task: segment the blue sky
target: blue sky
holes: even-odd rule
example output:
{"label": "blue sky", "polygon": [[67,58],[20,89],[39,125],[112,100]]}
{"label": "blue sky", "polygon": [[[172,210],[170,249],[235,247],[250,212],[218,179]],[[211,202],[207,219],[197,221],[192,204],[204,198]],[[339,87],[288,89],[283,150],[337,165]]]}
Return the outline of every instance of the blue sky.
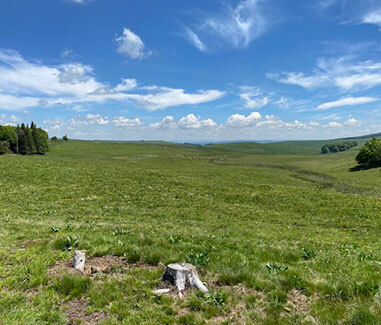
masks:
{"label": "blue sky", "polygon": [[243,0],[237,1],[187,0],[1,0],[0,5],[0,124],[14,124],[33,120],[47,130],[51,136],[68,134],[69,138],[134,140],[149,139],[196,141],[201,140],[222,140],[317,139],[366,134],[381,131],[381,2],[374,0],[289,0]]}

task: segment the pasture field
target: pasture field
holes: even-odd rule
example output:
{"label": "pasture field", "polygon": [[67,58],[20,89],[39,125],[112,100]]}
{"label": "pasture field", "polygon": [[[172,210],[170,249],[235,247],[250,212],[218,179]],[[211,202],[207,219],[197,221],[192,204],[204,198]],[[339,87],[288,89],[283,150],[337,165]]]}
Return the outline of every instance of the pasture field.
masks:
{"label": "pasture field", "polygon": [[[271,150],[253,153],[246,150],[235,150],[233,145],[194,146],[159,142],[137,142],[125,143],[71,141],[53,145],[46,156],[0,155],[0,324],[65,324],[70,321],[81,323],[98,321],[104,324],[381,324],[381,169],[356,170],[354,158],[359,147],[335,154],[319,155],[320,144],[313,150],[295,150],[296,144],[270,144]],[[159,287],[167,263],[185,261],[197,266],[200,277],[210,289],[209,295],[190,290],[183,300],[171,295],[156,296],[151,290]],[[75,249],[85,249],[89,258],[119,261],[106,272],[90,275],[77,275],[60,266],[71,260]]]}

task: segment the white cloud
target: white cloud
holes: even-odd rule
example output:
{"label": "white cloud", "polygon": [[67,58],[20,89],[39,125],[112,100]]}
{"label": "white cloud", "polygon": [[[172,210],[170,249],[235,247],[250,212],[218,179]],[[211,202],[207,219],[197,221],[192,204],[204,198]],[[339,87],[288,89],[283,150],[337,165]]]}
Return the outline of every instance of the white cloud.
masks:
{"label": "white cloud", "polygon": [[218,125],[211,119],[201,119],[201,117],[193,114],[189,114],[184,117],[182,117],[177,123],[172,116],[166,116],[159,122],[149,124],[151,129],[180,129],[189,130],[209,128],[213,128]]}
{"label": "white cloud", "polygon": [[[85,118],[86,119],[83,119],[79,116],[69,119],[66,125],[70,127],[84,127],[92,125],[105,125],[109,124],[109,121],[107,117],[103,117],[99,114],[87,114]],[[65,124],[66,123],[61,123],[61,125]]]}
{"label": "white cloud", "polygon": [[269,103],[269,97],[264,96],[260,96],[262,95],[262,91],[258,88],[254,87],[250,87],[244,86],[246,87],[241,87],[241,91],[242,91],[239,95],[241,99],[245,102],[245,107],[259,109],[265,106]]}
{"label": "white cloud", "polygon": [[266,77],[281,83],[297,85],[307,89],[336,87],[344,91],[357,91],[372,88],[381,84],[381,62],[369,61],[354,61],[353,56],[344,56],[337,58],[322,58],[318,59],[313,75],[307,75],[301,72],[284,72],[280,74],[276,73],[268,73]]}
{"label": "white cloud", "polygon": [[28,107],[34,107],[39,105],[39,100],[38,98],[28,97],[18,97],[10,95],[2,94],[0,91],[0,109],[15,110],[19,110]]}
{"label": "white cloud", "polygon": [[67,0],[65,1],[79,4],[83,4],[87,1],[85,0]]}
{"label": "white cloud", "polygon": [[361,124],[362,123],[354,118],[350,118],[343,124],[346,126],[352,127],[355,126],[360,126]]}
{"label": "white cloud", "polygon": [[250,126],[255,124],[255,122],[261,119],[261,114],[258,112],[253,112],[246,116],[237,113],[232,115],[227,119],[226,124],[227,126],[236,127],[245,127]]}
{"label": "white cloud", "polygon": [[114,117],[112,121],[113,125],[117,127],[133,127],[142,125],[142,123],[139,118],[130,119],[122,116],[118,117]]}
{"label": "white cloud", "polygon": [[117,92],[128,91],[135,88],[137,86],[137,82],[136,79],[122,79],[122,83],[118,84],[115,88],[116,93]]}
{"label": "white cloud", "polygon": [[128,57],[132,59],[142,59],[151,53],[145,53],[145,46],[143,42],[140,37],[127,28],[123,28],[123,32],[122,35],[116,37],[115,39],[118,44],[118,48],[117,49],[120,54],[124,56]]}
{"label": "white cloud", "polygon": [[[270,22],[267,18],[263,6],[264,0],[240,0],[235,7],[224,3],[222,12],[218,14],[212,14],[200,19],[199,23],[195,27],[197,33],[189,29],[186,30],[186,38],[196,47],[201,51],[205,51],[204,43],[213,44],[219,46],[223,44],[235,48],[245,48],[255,39],[261,36],[269,28]],[[207,38],[207,42],[202,40]]]}
{"label": "white cloud", "polygon": [[185,37],[198,49],[203,52],[207,51],[207,49],[205,45],[194,31],[187,27],[185,27]]}
{"label": "white cloud", "polygon": [[379,100],[378,98],[372,97],[356,97],[358,98],[350,97],[345,97],[336,101],[324,103],[318,106],[316,110],[327,110],[331,108],[346,106],[352,106],[364,104],[374,102]]}
{"label": "white cloud", "polygon": [[154,86],[138,87],[136,79],[124,79],[114,88],[95,79],[92,67],[79,63],[72,63],[56,66],[49,66],[38,63],[27,62],[18,52],[7,50],[0,50],[0,109],[15,110],[25,109],[29,107],[44,106],[64,105],[71,109],[79,108],[78,112],[83,111],[82,103],[102,103],[106,101],[117,101],[127,103],[133,102],[149,110],[163,109],[167,107],[191,104],[198,104],[212,101],[222,97],[225,93],[217,90],[201,90],[195,93],[188,93],[182,89]]}
{"label": "white cloud", "polygon": [[283,83],[289,84],[298,85],[305,88],[310,89],[324,86],[327,81],[329,81],[329,77],[324,75],[306,76],[302,73],[298,72],[291,72],[287,73],[283,73],[282,75],[270,73],[269,72],[266,76],[270,79]]}
{"label": "white cloud", "polygon": [[381,9],[376,10],[372,11],[371,11],[364,15],[362,19],[362,23],[367,24],[373,24],[378,26],[381,27]]}
{"label": "white cloud", "polygon": [[90,125],[105,125],[109,123],[108,117],[104,118],[99,114],[87,114],[86,117],[86,119]]}
{"label": "white cloud", "polygon": [[330,121],[332,122],[329,122],[327,126],[330,128],[333,128],[342,127],[342,124],[334,121]]}
{"label": "white cloud", "polygon": [[197,104],[204,103],[216,100],[221,98],[225,93],[217,90],[200,90],[196,93],[187,93],[182,89],[177,89],[162,87],[158,88],[156,93],[146,94],[127,94],[126,97],[134,100],[140,105],[152,111],[166,108],[167,107],[177,106],[189,104]]}
{"label": "white cloud", "polygon": [[193,115],[195,114],[188,114],[188,115],[180,119],[178,123],[178,127],[185,129],[197,129],[209,127],[215,127],[217,124],[211,119],[207,119],[203,120],[198,116]]}
{"label": "white cloud", "polygon": [[150,124],[150,128],[155,129],[164,129],[175,128],[176,126],[176,124],[173,116],[166,116],[159,122],[152,123]]}

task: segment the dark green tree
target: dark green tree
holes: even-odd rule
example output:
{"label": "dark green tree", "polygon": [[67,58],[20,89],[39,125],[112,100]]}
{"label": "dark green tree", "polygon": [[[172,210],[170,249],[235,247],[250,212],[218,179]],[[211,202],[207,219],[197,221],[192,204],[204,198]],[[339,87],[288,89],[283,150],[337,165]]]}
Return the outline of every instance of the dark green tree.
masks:
{"label": "dark green tree", "polygon": [[25,129],[26,140],[27,146],[27,153],[29,154],[33,154],[37,153],[36,146],[35,142],[32,135],[32,131],[30,127],[27,125]]}
{"label": "dark green tree", "polygon": [[37,128],[35,129],[36,137],[36,143],[37,153],[40,154],[44,154],[49,151],[49,140],[48,133],[42,129],[41,128]]}
{"label": "dark green tree", "polygon": [[18,153],[24,155],[28,153],[28,149],[26,135],[26,128],[24,123],[23,122],[20,128],[18,125],[17,129],[18,147]]}
{"label": "dark green tree", "polygon": [[371,140],[367,141],[364,145],[360,150],[356,157],[356,161],[361,165],[363,165],[367,167],[368,168],[381,167],[381,140],[375,137]]}

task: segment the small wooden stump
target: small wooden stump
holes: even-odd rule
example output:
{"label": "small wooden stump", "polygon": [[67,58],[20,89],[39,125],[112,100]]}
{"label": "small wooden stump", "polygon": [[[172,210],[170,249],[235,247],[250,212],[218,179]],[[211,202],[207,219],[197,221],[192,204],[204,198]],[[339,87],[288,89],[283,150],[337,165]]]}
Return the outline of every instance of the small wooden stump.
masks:
{"label": "small wooden stump", "polygon": [[85,251],[78,250],[74,252],[74,259],[73,264],[74,268],[82,272],[84,272],[85,268],[85,264],[86,258]]}
{"label": "small wooden stump", "polygon": [[205,293],[209,291],[208,290],[199,278],[196,268],[192,265],[187,263],[173,263],[168,265],[164,274],[162,280],[170,283],[175,286],[178,290],[180,294],[187,288],[192,288],[190,289],[196,288]]}

